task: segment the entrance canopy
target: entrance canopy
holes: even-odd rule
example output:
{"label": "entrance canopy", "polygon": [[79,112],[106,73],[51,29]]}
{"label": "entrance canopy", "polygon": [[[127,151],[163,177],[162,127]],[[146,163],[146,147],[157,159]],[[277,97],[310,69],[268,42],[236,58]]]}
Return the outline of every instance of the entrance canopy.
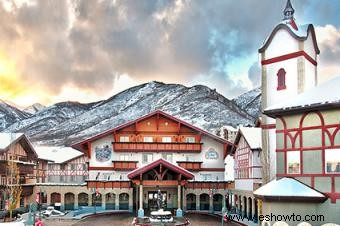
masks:
{"label": "entrance canopy", "polygon": [[130,180],[137,181],[177,181],[190,180],[194,178],[194,175],[188,171],[181,167],[175,165],[161,158],[149,164],[134,170],[127,175]]}

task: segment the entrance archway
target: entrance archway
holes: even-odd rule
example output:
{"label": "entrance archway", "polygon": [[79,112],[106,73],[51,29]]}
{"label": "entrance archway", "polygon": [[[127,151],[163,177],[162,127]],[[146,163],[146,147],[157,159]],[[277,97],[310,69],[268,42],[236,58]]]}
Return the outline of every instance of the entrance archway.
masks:
{"label": "entrance archway", "polygon": [[249,196],[248,201],[248,206],[249,204],[248,209],[248,217],[250,220],[253,216],[252,206],[253,206],[252,200]]}
{"label": "entrance archway", "polygon": [[86,193],[80,193],[78,196],[78,205],[79,207],[84,206],[88,206],[88,194]]}
{"label": "entrance archway", "polygon": [[186,198],[187,206],[187,210],[196,210],[196,195],[191,193],[189,194],[187,194]]}
{"label": "entrance archway", "polygon": [[243,199],[243,203],[244,207],[243,210],[243,214],[242,215],[246,217],[247,217],[247,197],[244,196]]}
{"label": "entrance archway", "polygon": [[106,196],[106,210],[114,210],[115,208],[115,201],[116,195],[113,193],[107,193]]}
{"label": "entrance archway", "polygon": [[[61,195],[62,194],[58,193],[55,192],[51,194],[51,204],[52,206],[56,206],[56,203],[61,203]],[[61,207],[59,205],[57,209]]]}
{"label": "entrance archway", "polygon": [[129,208],[129,194],[125,193],[121,193],[120,195],[119,193],[119,210],[128,210]]}
{"label": "entrance archway", "polygon": [[102,205],[102,194],[98,193],[93,193],[92,196],[92,206],[101,207]]}
{"label": "entrance archway", "polygon": [[74,206],[75,196],[73,193],[66,193],[64,197],[65,203],[64,202],[65,210],[74,210]]}
{"label": "entrance archway", "polygon": [[222,209],[223,196],[220,194],[217,194],[213,195],[213,210],[216,211],[221,211]]}
{"label": "entrance archway", "polygon": [[209,210],[209,195],[205,193],[203,194],[201,194],[200,197],[200,210]]}

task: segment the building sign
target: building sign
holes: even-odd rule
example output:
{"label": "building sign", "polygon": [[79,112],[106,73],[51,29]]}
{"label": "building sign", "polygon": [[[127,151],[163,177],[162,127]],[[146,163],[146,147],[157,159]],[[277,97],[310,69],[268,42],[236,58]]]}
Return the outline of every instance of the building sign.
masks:
{"label": "building sign", "polygon": [[210,149],[206,152],[205,157],[207,159],[218,159],[218,154],[215,150],[214,148],[208,148]]}
{"label": "building sign", "polygon": [[111,160],[112,150],[112,148],[108,145],[103,145],[102,147],[96,146],[95,149],[95,156],[97,161],[100,162],[105,162]]}

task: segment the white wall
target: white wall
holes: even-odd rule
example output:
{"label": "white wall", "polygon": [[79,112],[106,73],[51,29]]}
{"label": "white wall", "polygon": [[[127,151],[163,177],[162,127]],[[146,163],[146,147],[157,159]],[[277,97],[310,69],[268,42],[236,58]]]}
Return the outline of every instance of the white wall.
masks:
{"label": "white wall", "polygon": [[237,179],[239,180],[235,180],[235,190],[242,190],[249,191],[253,191],[253,184],[254,180],[252,179]]}
{"label": "white wall", "polygon": [[96,155],[95,148],[98,147],[103,147],[104,145],[108,145],[111,149],[112,151],[112,143],[114,140],[112,135],[108,135],[108,136],[101,138],[91,143],[91,157],[89,160],[90,167],[96,167],[100,166],[101,167],[105,167],[112,166],[113,154],[115,153],[111,153],[111,157],[109,160],[105,161],[99,161],[96,159]]}

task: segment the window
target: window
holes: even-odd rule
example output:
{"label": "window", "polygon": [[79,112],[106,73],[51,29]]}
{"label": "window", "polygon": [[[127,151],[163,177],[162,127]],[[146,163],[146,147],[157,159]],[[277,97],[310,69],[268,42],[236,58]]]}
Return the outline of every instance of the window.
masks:
{"label": "window", "polygon": [[65,180],[64,176],[62,174],[60,177],[60,182],[64,182]]}
{"label": "window", "polygon": [[205,181],[210,181],[212,179],[212,175],[210,174],[201,174],[202,180]]}
{"label": "window", "polygon": [[206,152],[205,157],[207,159],[218,159],[218,157],[219,157],[217,152],[216,152],[214,148],[208,148],[210,149]]}
{"label": "window", "polygon": [[279,70],[277,74],[277,90],[281,90],[286,89],[285,78],[286,73],[284,69],[282,68],[280,69]]}
{"label": "window", "polygon": [[72,171],[76,170],[76,164],[71,164],[71,169]]}
{"label": "window", "polygon": [[172,141],[171,137],[162,137],[162,142],[165,143],[171,143]]}
{"label": "window", "polygon": [[123,161],[128,161],[129,159],[129,155],[127,154],[121,154],[120,156],[120,160]]}
{"label": "window", "polygon": [[149,163],[153,161],[153,154],[149,153],[145,154],[143,154],[143,158],[142,162],[145,163]]}
{"label": "window", "polygon": [[326,151],[325,149],[325,153],[326,169],[326,173],[340,173],[340,149],[327,149]]}
{"label": "window", "polygon": [[185,137],[185,142],[188,143],[195,143],[195,137]]}
{"label": "window", "polygon": [[119,142],[129,142],[129,137],[127,136],[120,136],[119,138]]}
{"label": "window", "polygon": [[72,182],[76,182],[76,176],[75,175],[71,175],[70,180]]}
{"label": "window", "polygon": [[153,142],[153,137],[145,136],[147,137],[143,137],[143,141],[146,142]]}
{"label": "window", "polygon": [[54,169],[54,165],[49,164],[48,166],[48,170],[53,170]]}
{"label": "window", "polygon": [[287,173],[290,174],[299,174],[300,172],[300,152],[298,151],[291,151],[287,152]]}
{"label": "window", "polygon": [[24,207],[25,206],[24,197],[20,197],[20,207]]}
{"label": "window", "polygon": [[172,162],[173,156],[171,153],[163,153],[162,156],[162,158],[170,162]]}

